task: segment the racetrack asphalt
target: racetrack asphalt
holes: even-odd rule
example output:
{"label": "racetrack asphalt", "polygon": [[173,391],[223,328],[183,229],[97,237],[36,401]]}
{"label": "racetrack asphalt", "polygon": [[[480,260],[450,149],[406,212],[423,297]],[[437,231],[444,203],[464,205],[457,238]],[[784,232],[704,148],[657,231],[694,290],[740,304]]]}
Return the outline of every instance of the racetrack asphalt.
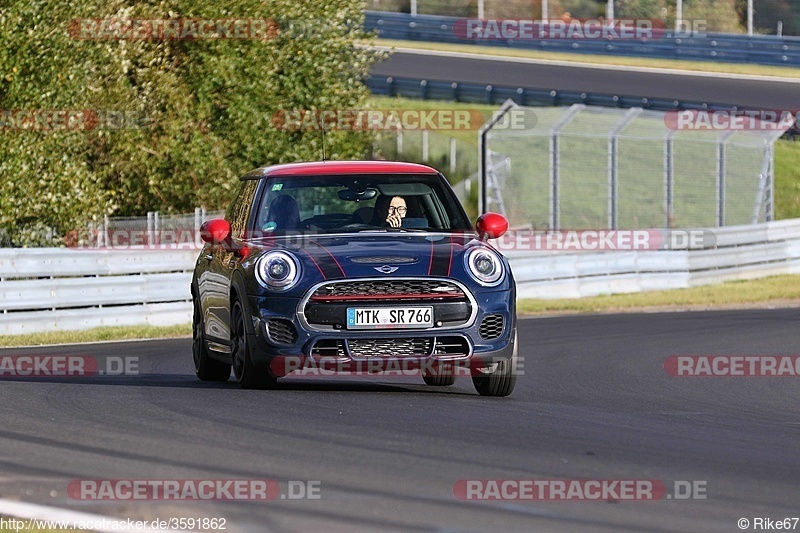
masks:
{"label": "racetrack asphalt", "polygon": [[415,51],[394,51],[388,60],[377,64],[371,70],[372,75],[416,78],[534,89],[583,92],[656,99],[679,100],[715,104],[735,105],[755,109],[796,111],[800,109],[800,80],[789,82],[719,77],[715,75],[699,76],[680,73],[650,72],[582,66],[570,66],[508,60],[450,56],[441,53],[431,54]]}
{"label": "racetrack asphalt", "polygon": [[[136,358],[139,375],[68,378],[5,377],[0,385],[0,497],[125,518],[226,517],[230,531],[737,531],[738,518],[797,516],[800,493],[800,406],[798,377],[684,378],[668,376],[662,365],[670,355],[743,355],[798,354],[798,310],[743,311],[609,315],[523,319],[519,329],[524,374],[510,398],[478,397],[468,377],[445,389],[425,387],[418,377],[287,378],[271,391],[241,391],[233,383],[203,384],[193,376],[190,339],[181,339],[0,350],[0,359],[18,355],[85,355],[103,361],[110,357]],[[276,479],[285,493],[289,481],[319,481],[321,499],[265,502],[83,501],[67,496],[69,481],[85,479],[244,479]],[[707,498],[685,501],[462,501],[453,496],[454,483],[466,479],[533,479],[662,479],[670,492],[676,481],[705,482]]]}

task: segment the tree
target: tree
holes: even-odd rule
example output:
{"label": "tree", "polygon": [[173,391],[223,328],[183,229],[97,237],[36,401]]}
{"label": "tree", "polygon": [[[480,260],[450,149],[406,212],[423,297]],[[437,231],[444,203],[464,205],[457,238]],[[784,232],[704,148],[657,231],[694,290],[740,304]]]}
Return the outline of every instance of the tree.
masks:
{"label": "tree", "polygon": [[701,20],[706,21],[708,31],[736,33],[742,31],[742,26],[735,5],[735,0],[685,0],[683,13],[684,19]]}
{"label": "tree", "polygon": [[660,19],[666,14],[666,9],[665,0],[617,0],[616,5],[615,13],[618,18]]}
{"label": "tree", "polygon": [[[266,4],[257,0],[218,3],[211,0],[162,0],[146,4],[127,0],[29,0],[0,11],[0,109],[8,110],[0,140],[0,226],[18,234],[24,225],[41,224],[63,234],[101,215],[140,215],[149,210],[186,211],[198,205],[214,208],[224,207],[235,190],[238,175],[258,165],[321,158],[321,138],[317,131],[280,131],[270,121],[279,109],[349,109],[363,106],[369,93],[360,81],[379,54],[354,46],[354,40],[364,37],[362,4],[357,0],[274,0]],[[130,20],[197,19],[210,20],[229,19],[278,21],[281,31],[256,39],[131,40],[80,39],[81,23],[70,21],[90,19]],[[369,152],[371,133],[338,131],[329,133],[327,143],[331,158],[359,158]],[[71,117],[72,128],[53,128],[52,116],[63,110],[90,110]],[[49,118],[23,131],[23,116],[32,109]]]}
{"label": "tree", "polygon": [[[779,20],[784,23],[783,31],[784,35],[800,35],[800,2],[791,2],[788,0],[754,0],[754,26],[759,33],[770,34],[775,34],[777,31],[777,27]],[[737,0],[737,10],[743,25],[746,25],[747,17],[747,0]]]}

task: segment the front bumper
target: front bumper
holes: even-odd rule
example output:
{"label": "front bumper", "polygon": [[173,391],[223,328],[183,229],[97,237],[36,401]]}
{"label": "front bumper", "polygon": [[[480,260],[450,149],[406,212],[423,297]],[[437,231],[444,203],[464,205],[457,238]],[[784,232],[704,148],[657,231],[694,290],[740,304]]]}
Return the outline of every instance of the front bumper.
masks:
{"label": "front bumper", "polygon": [[[286,375],[279,368],[298,369],[312,365],[321,367],[327,365],[346,371],[349,367],[358,370],[367,368],[378,371],[380,366],[400,365],[405,369],[433,367],[445,365],[474,369],[489,367],[500,361],[510,359],[514,351],[516,328],[514,291],[503,290],[470,293],[475,303],[474,317],[463,327],[430,328],[422,330],[355,330],[327,328],[324,332],[310,327],[297,310],[302,300],[295,298],[267,297],[249,297],[248,301],[252,318],[251,356],[257,365],[269,365],[277,375]],[[292,342],[276,342],[267,329],[273,319],[290,323],[296,334]],[[502,330],[497,336],[486,340],[481,334],[481,327],[486,317],[502,317]]]}

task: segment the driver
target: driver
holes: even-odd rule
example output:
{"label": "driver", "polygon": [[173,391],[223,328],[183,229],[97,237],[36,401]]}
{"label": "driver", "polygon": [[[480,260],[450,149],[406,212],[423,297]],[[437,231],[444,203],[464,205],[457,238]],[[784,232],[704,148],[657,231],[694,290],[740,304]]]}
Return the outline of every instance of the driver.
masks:
{"label": "driver", "polygon": [[405,199],[399,196],[395,196],[391,200],[388,206],[386,220],[390,227],[397,228],[402,226],[402,220],[407,215],[407,207]]}

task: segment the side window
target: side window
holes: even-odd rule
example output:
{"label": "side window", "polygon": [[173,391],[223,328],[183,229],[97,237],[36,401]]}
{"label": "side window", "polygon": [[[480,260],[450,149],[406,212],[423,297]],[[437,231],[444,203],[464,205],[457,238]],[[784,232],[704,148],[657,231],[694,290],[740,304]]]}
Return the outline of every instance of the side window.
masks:
{"label": "side window", "polygon": [[244,180],[236,198],[229,208],[226,218],[231,225],[231,230],[233,238],[242,238],[245,232],[247,222],[254,196],[259,180]]}

